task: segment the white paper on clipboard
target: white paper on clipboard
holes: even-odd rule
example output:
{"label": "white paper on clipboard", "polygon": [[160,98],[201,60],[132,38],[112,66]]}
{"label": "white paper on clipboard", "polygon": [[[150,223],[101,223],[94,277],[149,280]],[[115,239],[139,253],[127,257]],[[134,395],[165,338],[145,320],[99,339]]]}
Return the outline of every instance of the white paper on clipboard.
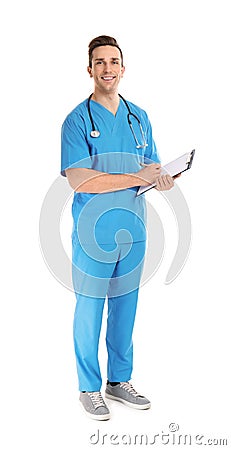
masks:
{"label": "white paper on clipboard", "polygon": [[[173,177],[187,170],[191,167],[193,159],[195,153],[195,149],[190,152],[186,153],[162,167],[161,174],[165,174],[167,173],[171,176]],[[154,184],[147,186],[141,186],[138,190],[136,195],[138,196],[151,189],[155,187],[155,182]]]}

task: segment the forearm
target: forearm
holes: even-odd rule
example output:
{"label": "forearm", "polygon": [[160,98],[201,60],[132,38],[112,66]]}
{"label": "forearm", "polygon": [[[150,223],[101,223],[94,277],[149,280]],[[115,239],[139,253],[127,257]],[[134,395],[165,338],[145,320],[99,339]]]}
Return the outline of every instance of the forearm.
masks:
{"label": "forearm", "polygon": [[73,189],[77,192],[92,193],[103,193],[117,191],[139,186],[144,185],[148,185],[149,183],[139,177],[138,174],[133,173],[131,174],[110,174],[103,172],[98,171],[91,169],[67,169],[66,173],[69,183]]}

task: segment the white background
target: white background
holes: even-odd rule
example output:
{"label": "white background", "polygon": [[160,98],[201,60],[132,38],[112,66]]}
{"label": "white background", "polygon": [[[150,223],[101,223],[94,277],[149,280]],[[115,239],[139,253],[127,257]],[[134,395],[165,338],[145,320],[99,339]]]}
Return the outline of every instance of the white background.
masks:
{"label": "white background", "polygon": [[[231,438],[230,423],[230,248],[230,104],[230,2],[223,0],[190,0],[96,1],[80,2],[72,0],[9,1],[1,7],[1,168],[1,246],[2,266],[0,331],[1,335],[1,448],[8,449],[85,449],[97,447],[90,444],[90,437],[98,428],[102,434],[167,433],[170,422],[178,423],[182,434],[203,434],[210,438]],[[92,83],[87,74],[87,47],[90,40],[100,34],[108,34],[116,37],[124,52],[126,72],[119,91],[127,98],[147,110],[152,123],[155,140],[164,163],[193,148],[197,151],[192,170],[178,181],[190,209],[193,231],[192,247],[187,263],[178,278],[168,286],[164,281],[176,248],[177,232],[175,220],[169,207],[160,195],[149,193],[148,197],[160,214],[166,236],[166,252],[158,273],[141,291],[134,337],[135,353],[133,380],[135,386],[152,400],[152,410],[144,412],[129,410],[121,405],[111,404],[112,420],[101,424],[90,421],[83,414],[78,402],[78,392],[72,338],[72,324],[75,302],[74,294],[66,289],[52,277],[44,262],[39,248],[38,227],[41,206],[48,189],[60,173],[60,127],[67,113],[92,91]],[[100,351],[103,378],[105,384],[106,362],[103,330]],[[66,240],[69,240],[71,222],[66,214]]]}

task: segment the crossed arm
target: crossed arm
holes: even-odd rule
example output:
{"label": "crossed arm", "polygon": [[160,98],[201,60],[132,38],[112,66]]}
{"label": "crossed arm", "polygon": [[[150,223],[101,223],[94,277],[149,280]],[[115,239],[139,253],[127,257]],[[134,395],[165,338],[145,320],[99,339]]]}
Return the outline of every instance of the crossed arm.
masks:
{"label": "crossed arm", "polygon": [[142,186],[147,186],[155,182],[157,190],[168,190],[172,188],[175,183],[170,175],[161,175],[161,165],[154,163],[144,167],[139,171],[135,173],[125,174],[109,174],[91,169],[79,168],[71,168],[66,170],[66,175],[69,183],[75,192],[94,193],[103,193],[117,191],[133,187]]}

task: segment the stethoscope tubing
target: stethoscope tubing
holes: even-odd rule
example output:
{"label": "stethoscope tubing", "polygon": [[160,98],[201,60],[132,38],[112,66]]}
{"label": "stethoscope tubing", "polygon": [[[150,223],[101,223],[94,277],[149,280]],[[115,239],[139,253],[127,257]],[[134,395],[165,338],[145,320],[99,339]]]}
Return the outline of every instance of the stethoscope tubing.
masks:
{"label": "stethoscope tubing", "polygon": [[[119,94],[119,96],[123,101],[128,111],[127,117],[128,123],[132,132],[134,138],[136,143],[137,148],[143,148],[149,146],[146,142],[144,133],[141,122],[137,115],[132,112],[127,102],[122,95]],[[87,101],[87,105],[88,113],[90,120],[92,128],[91,134],[90,132],[91,137],[96,138],[100,136],[100,134],[99,130],[96,130],[91,111],[90,105],[90,101],[92,97],[93,94],[91,94],[88,99]],[[134,117],[137,121],[139,125],[141,134],[142,135],[143,145],[139,144],[132,125],[132,120],[131,122],[130,116]]]}

